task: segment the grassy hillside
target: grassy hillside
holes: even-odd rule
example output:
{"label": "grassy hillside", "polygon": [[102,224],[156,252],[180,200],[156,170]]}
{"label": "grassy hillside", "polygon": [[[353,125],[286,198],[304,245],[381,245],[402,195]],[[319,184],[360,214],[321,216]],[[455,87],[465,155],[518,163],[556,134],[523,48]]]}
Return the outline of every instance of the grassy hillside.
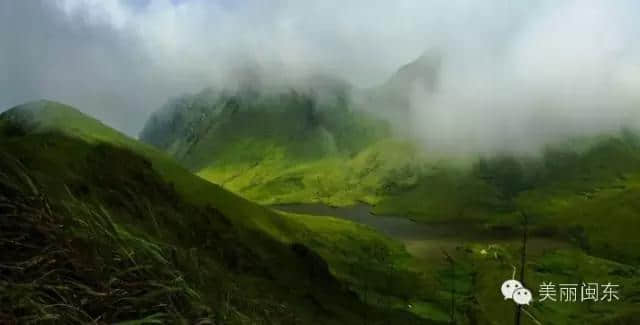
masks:
{"label": "grassy hillside", "polygon": [[[401,246],[365,228],[359,228],[348,222],[338,222],[329,228],[305,217],[279,214],[238,197],[191,174],[154,149],[136,142],[67,106],[52,102],[42,101],[14,108],[0,115],[0,147],[2,170],[0,177],[0,212],[3,237],[0,279],[1,321],[67,323],[74,322],[193,323],[198,320],[217,323],[246,324],[260,323],[287,324],[309,323],[348,324],[390,319],[399,324],[426,322],[399,308],[366,302],[358,297],[359,287],[343,270],[344,260],[353,255],[347,252],[329,254],[331,236],[340,236],[342,248],[357,247],[363,251],[357,255],[375,265],[380,264],[369,256],[376,246],[403,260],[407,256]],[[382,288],[368,290],[383,296],[394,295]]]}
{"label": "grassy hillside", "polygon": [[567,144],[551,147],[540,157],[518,157],[504,156],[480,160],[468,169],[444,169],[432,175],[421,175],[413,188],[382,198],[373,210],[381,214],[407,216],[424,223],[443,222],[471,222],[488,229],[500,229],[508,232],[518,228],[521,222],[523,213],[529,216],[529,222],[534,231],[569,240],[579,244],[590,253],[627,263],[638,264],[640,256],[634,248],[638,245],[636,233],[640,212],[638,182],[640,178],[640,143],[632,132],[624,131],[619,134],[614,134]]}
{"label": "grassy hillside", "polygon": [[636,265],[640,263],[640,255],[635,247],[640,245],[635,231],[640,225],[640,163],[640,142],[634,134],[624,130],[620,136],[601,139],[584,152],[558,151],[549,151],[545,157],[539,181],[532,188],[525,191],[517,197],[517,204],[520,209],[529,212],[537,224],[545,225],[549,229],[561,229],[569,232],[569,236],[586,250],[598,255]]}
{"label": "grassy hillside", "polygon": [[[280,92],[239,93],[204,91],[198,94],[184,96],[169,102],[151,117],[141,135],[141,140],[167,152],[184,166],[208,180],[215,182],[248,198],[264,203],[300,201],[320,201],[338,204],[351,203],[368,195],[375,195],[371,190],[371,184],[360,186],[360,177],[351,177],[348,170],[340,170],[348,161],[356,169],[369,154],[364,152],[373,145],[388,138],[390,134],[388,125],[369,114],[351,109],[347,90],[340,87],[335,87],[328,90],[323,88],[304,91],[289,90]],[[328,173],[327,184],[319,184],[313,174]],[[379,147],[392,148],[386,143],[381,143]],[[340,194],[333,193],[338,185]],[[369,184],[379,180],[368,180]],[[384,167],[390,169],[397,166]],[[408,151],[399,149],[403,153]]]}
{"label": "grassy hillside", "polygon": [[296,161],[313,160],[335,155],[352,155],[376,140],[388,135],[387,124],[364,113],[350,110],[347,89],[333,87],[328,90],[323,88],[304,91],[290,90],[257,92],[250,89],[235,92],[206,90],[194,95],[186,95],[170,101],[150,118],[140,136],[141,140],[166,151],[191,170],[198,170],[212,166],[223,166],[233,163],[253,164],[260,161],[266,155],[280,155]]}
{"label": "grassy hillside", "polygon": [[191,203],[199,205],[213,204],[222,212],[231,216],[234,222],[257,226],[264,226],[274,233],[279,232],[277,223],[278,217],[272,212],[267,209],[239,197],[215,185],[193,176],[190,172],[177,164],[166,154],[150,146],[141,143],[124,135],[94,119],[89,117],[66,105],[48,101],[40,101],[22,105],[3,113],[0,122],[6,125],[5,129],[17,128],[17,130],[4,131],[9,135],[13,133],[24,134],[39,134],[55,132],[81,140],[91,145],[103,143],[108,143],[121,148],[127,148],[153,162],[153,169],[175,188],[181,198]]}
{"label": "grassy hillside", "polygon": [[[267,204],[297,202],[320,202],[332,205],[347,205],[362,201],[374,204],[387,194],[409,189],[416,185],[418,176],[430,168],[421,158],[420,154],[409,144],[388,139],[377,142],[352,156],[335,155],[313,160],[305,160],[290,158],[276,150],[270,150],[269,146],[261,146],[266,152],[259,161],[210,166],[198,171],[198,175],[253,200]],[[244,148],[242,143],[237,143],[238,151],[251,150],[249,146]],[[260,141],[253,144],[260,147]]]}

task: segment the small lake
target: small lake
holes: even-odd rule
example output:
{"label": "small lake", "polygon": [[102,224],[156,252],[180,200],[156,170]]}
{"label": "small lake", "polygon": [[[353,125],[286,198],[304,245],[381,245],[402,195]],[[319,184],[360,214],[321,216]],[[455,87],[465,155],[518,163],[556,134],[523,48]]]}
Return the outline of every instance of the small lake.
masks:
{"label": "small lake", "polygon": [[271,206],[271,207],[282,211],[320,216],[330,216],[348,220],[367,225],[382,233],[390,237],[401,240],[415,240],[430,239],[448,237],[464,237],[467,239],[480,239],[489,237],[496,238],[495,234],[490,235],[483,231],[480,226],[469,223],[421,223],[414,221],[407,217],[386,215],[375,215],[371,213],[371,206],[364,204],[342,207],[333,207],[322,204],[280,204]]}
{"label": "small lake", "polygon": [[[313,215],[320,217],[329,216],[348,220],[369,226],[378,231],[392,238],[403,242],[409,252],[418,257],[440,256],[442,248],[448,250],[465,243],[520,242],[520,235],[516,233],[507,234],[489,231],[480,225],[471,223],[440,223],[432,224],[420,223],[403,216],[381,215],[375,215],[371,213],[371,206],[364,204],[342,207],[333,207],[322,204],[280,204],[270,206],[277,210],[294,213]],[[562,244],[556,241],[542,238],[530,238],[530,247],[535,250],[535,247],[543,248],[554,247]]]}

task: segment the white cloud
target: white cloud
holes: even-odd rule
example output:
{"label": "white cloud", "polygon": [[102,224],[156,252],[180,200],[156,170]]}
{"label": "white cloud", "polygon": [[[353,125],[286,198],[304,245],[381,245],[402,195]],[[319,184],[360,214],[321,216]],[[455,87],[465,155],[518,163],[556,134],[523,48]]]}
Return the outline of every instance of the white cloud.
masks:
{"label": "white cloud", "polygon": [[636,1],[544,0],[537,1],[407,0],[392,1],[374,0],[261,1],[201,0],[185,1],[176,6],[169,0],[136,1],[57,0],[49,1],[5,1],[0,3],[0,66],[7,74],[0,82],[0,106],[5,107],[41,97],[63,100],[79,107],[131,134],[136,134],[151,111],[159,107],[168,97],[214,84],[224,85],[233,84],[233,70],[250,62],[260,64],[269,78],[281,78],[319,72],[338,75],[360,86],[380,84],[400,66],[414,59],[427,48],[438,48],[445,54],[440,89],[435,95],[415,94],[412,109],[417,130],[429,145],[456,149],[533,148],[555,136],[586,130],[604,130],[638,118],[639,55],[640,5]]}

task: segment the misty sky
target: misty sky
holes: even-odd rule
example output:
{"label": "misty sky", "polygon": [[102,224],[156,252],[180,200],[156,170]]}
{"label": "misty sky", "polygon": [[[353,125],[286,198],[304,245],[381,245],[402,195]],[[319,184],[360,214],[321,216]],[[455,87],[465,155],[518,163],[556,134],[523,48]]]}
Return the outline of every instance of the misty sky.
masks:
{"label": "misty sky", "polygon": [[381,84],[399,67],[427,51],[437,49],[444,57],[438,92],[434,94],[415,93],[412,97],[412,111],[418,132],[434,145],[449,145],[462,142],[467,146],[525,146],[546,141],[549,134],[563,134],[568,130],[605,129],[639,121],[640,53],[640,1],[542,1],[360,0],[274,1],[242,0],[71,0],[15,1],[0,1],[0,111],[32,99],[46,98],[68,103],[131,135],[137,135],[150,113],[171,97],[213,85],[222,86],[234,84],[234,71],[248,64],[260,66],[266,75],[273,78],[294,77],[316,73],[335,74],[359,87]]}

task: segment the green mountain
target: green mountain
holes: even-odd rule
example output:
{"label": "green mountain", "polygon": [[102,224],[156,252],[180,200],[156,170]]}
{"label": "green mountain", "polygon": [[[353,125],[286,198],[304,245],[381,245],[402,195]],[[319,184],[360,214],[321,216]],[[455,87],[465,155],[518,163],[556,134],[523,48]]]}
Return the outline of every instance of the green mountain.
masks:
{"label": "green mountain", "polygon": [[[151,117],[140,135],[141,140],[167,151],[191,169],[201,169],[206,166],[260,159],[267,154],[282,154],[288,158],[315,159],[338,154],[350,155],[361,150],[366,145],[386,135],[388,131],[384,123],[373,119],[361,113],[349,109],[349,87],[337,81],[323,79],[309,82],[311,88],[300,90],[264,91],[248,88],[233,92],[208,89],[194,95],[186,95],[172,100]],[[253,152],[259,148],[271,148],[272,152]]]}
{"label": "green mountain", "polygon": [[[351,195],[342,195],[348,189],[343,186],[351,175],[340,167],[346,160],[357,166],[365,158],[365,149],[389,137],[389,125],[367,113],[352,109],[350,102],[350,88],[344,83],[326,78],[316,78],[308,82],[308,87],[301,90],[260,91],[250,88],[242,89],[234,92],[206,90],[194,95],[186,95],[170,101],[150,118],[140,136],[142,141],[153,145],[169,153],[184,166],[206,179],[222,185],[251,199],[267,203],[304,200],[330,202],[335,199],[350,203],[368,194],[369,189],[359,188]],[[320,184],[315,174],[335,173],[335,180]],[[340,186],[340,195],[336,195],[332,182]],[[361,184],[360,179],[353,179],[352,183]]]}
{"label": "green mountain", "polygon": [[[171,101],[152,117],[140,138],[165,150],[193,172],[249,199],[262,203],[320,203],[343,206],[364,202],[371,204],[376,214],[405,216],[424,223],[465,222],[489,229],[518,229],[522,212],[531,215],[532,227],[581,242],[599,256],[618,256],[620,261],[636,260],[639,256],[623,245],[625,241],[636,241],[626,225],[635,223],[634,215],[640,212],[631,201],[638,194],[636,188],[640,153],[632,131],[579,139],[569,139],[565,144],[551,146],[540,156],[500,156],[483,159],[440,157],[425,154],[409,141],[394,139],[385,123],[362,111],[354,110],[348,87],[333,80],[304,92],[262,94],[255,90],[230,95],[208,91]],[[405,86],[418,84],[429,89],[437,86],[438,55],[425,55],[401,69],[375,94],[404,96]],[[623,203],[626,207],[604,212],[614,205]],[[605,220],[616,221],[601,232]],[[323,89],[324,95],[319,97],[316,89]],[[611,219],[602,219],[602,214],[609,214]],[[585,205],[594,205],[587,211],[583,210]]]}
{"label": "green mountain", "polygon": [[[39,101],[12,108],[0,115],[0,226],[2,236],[0,247],[0,323],[103,323],[149,324],[153,323],[296,324],[359,324],[368,319],[393,319],[401,323],[421,323],[425,321],[403,310],[359,300],[362,285],[350,279],[345,267],[348,259],[368,260],[372,275],[386,270],[385,265],[368,254],[376,247],[376,252],[400,262],[409,257],[400,245],[364,227],[340,220],[319,224],[315,218],[278,213],[245,200],[193,175],[159,151],[125,136],[70,107],[55,102]],[[391,297],[396,294],[384,288],[368,288],[368,293]],[[335,249],[336,245],[350,250],[341,253]]]}
{"label": "green mountain", "polygon": [[140,140],[167,152],[184,166],[201,177],[254,201],[266,204],[301,202],[318,202],[333,205],[348,205],[363,201],[375,205],[417,186],[419,177],[439,171],[442,157],[425,157],[410,140],[392,135],[391,123],[404,131],[393,133],[408,133],[409,99],[416,89],[430,93],[437,87],[441,58],[437,53],[425,53],[421,57],[401,68],[384,84],[368,90],[354,89],[344,82],[327,77],[316,77],[300,82],[295,88],[277,87],[268,88],[257,78],[234,91],[206,89],[199,93],[172,99],[151,116],[140,135]]}

